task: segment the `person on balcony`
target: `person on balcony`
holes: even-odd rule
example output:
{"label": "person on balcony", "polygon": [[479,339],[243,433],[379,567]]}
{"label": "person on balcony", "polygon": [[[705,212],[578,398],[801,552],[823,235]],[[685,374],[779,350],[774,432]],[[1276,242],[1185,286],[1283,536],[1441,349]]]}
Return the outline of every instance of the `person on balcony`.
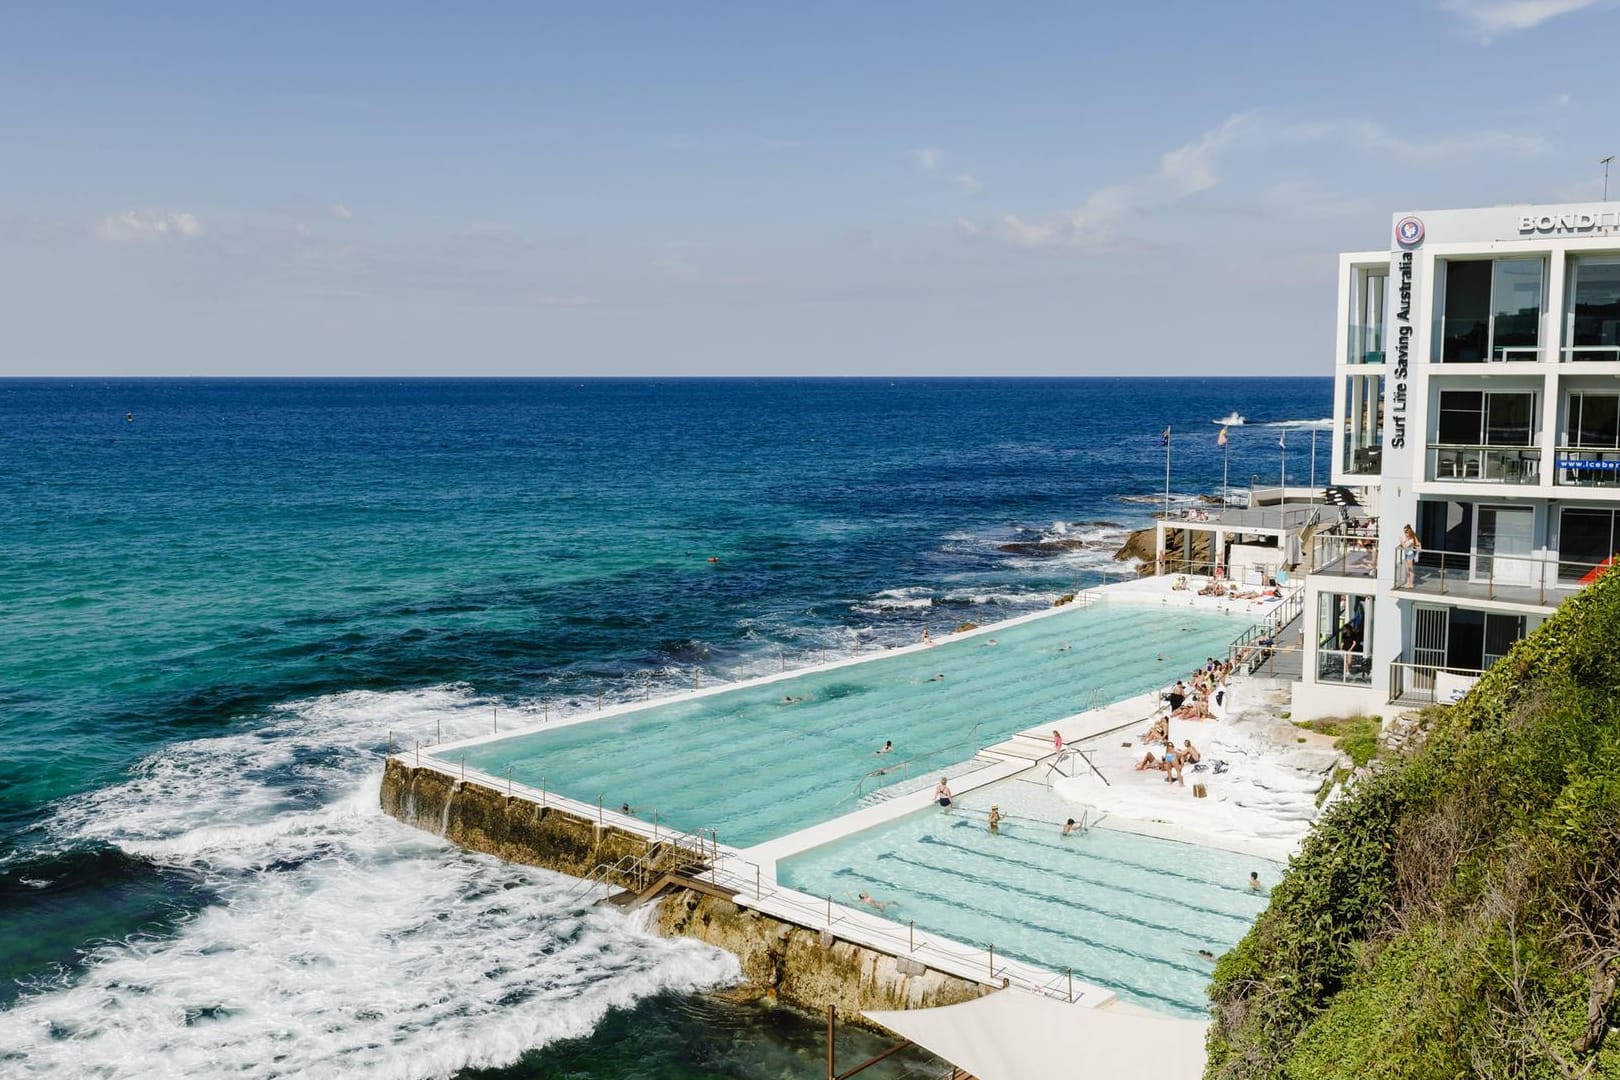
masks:
{"label": "person on balcony", "polygon": [[1415,586],[1415,571],[1417,559],[1422,547],[1411,525],[1403,526],[1403,536],[1398,545],[1397,554],[1403,576],[1403,587],[1410,589]]}

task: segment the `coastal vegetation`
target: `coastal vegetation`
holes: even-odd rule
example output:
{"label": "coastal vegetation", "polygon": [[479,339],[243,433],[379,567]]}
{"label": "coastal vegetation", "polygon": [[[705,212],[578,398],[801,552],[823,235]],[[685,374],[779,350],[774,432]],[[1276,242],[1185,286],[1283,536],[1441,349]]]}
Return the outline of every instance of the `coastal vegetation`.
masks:
{"label": "coastal vegetation", "polygon": [[1214,1015],[1206,1076],[1220,1080],[1254,1078],[1620,1077],[1620,1038],[1614,1035],[1620,974],[1620,609],[1620,575],[1611,573],[1575,597],[1491,669],[1461,703],[1426,714],[1422,737],[1381,755],[1325,813],[1272,895],[1272,904],[1240,944],[1219,961],[1211,989]]}

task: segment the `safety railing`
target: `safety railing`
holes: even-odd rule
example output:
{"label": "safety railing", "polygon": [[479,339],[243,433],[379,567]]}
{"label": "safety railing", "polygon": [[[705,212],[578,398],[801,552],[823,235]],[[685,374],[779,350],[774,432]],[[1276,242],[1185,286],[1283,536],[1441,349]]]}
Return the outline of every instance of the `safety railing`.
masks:
{"label": "safety railing", "polygon": [[1319,649],[1316,654],[1316,682],[1349,685],[1371,685],[1372,659],[1361,650]]}
{"label": "safety railing", "polygon": [[1377,522],[1371,519],[1357,519],[1332,526],[1313,535],[1312,540],[1311,573],[1344,576],[1375,576],[1377,564]]}
{"label": "safety railing", "polygon": [[1620,449],[1611,448],[1607,449],[1580,447],[1560,447],[1555,450],[1554,465],[1554,483],[1559,486],[1592,487],[1620,487]]}
{"label": "safety railing", "polygon": [[1281,649],[1277,639],[1284,629],[1302,614],[1304,603],[1304,587],[1293,587],[1285,593],[1282,603],[1261,622],[1250,627],[1232,641],[1228,648],[1228,661],[1235,670],[1251,674],[1273,658]]}
{"label": "safety railing", "polygon": [[[1453,690],[1462,688],[1484,674],[1484,670],[1442,665],[1427,665],[1395,660],[1390,666],[1389,699],[1390,703],[1413,704],[1450,703]],[[1456,684],[1451,690],[1442,689],[1452,682]]]}
{"label": "safety railing", "polygon": [[1573,345],[1560,348],[1560,362],[1609,362],[1620,361],[1620,345]]}
{"label": "safety railing", "polygon": [[1399,561],[1394,589],[1408,593],[1443,595],[1553,606],[1591,581],[1607,563],[1565,560],[1553,553],[1515,555],[1476,551],[1451,551],[1423,548],[1416,559]]}
{"label": "safety railing", "polygon": [[1494,446],[1451,444],[1428,444],[1427,479],[1431,481],[1456,481],[1522,484],[1539,482],[1541,450],[1534,446]]}

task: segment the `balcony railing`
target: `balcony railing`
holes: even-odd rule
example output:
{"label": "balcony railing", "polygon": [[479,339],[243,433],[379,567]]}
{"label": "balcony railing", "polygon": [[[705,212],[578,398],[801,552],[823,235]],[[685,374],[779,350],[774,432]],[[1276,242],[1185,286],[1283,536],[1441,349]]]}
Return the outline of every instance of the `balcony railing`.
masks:
{"label": "balcony railing", "polygon": [[1468,685],[1484,673],[1482,670],[1436,665],[1426,665],[1397,661],[1390,666],[1389,699],[1390,703],[1415,704],[1453,703],[1452,694],[1463,686]]}
{"label": "balcony railing", "polygon": [[1561,362],[1609,362],[1620,361],[1620,345],[1576,345],[1563,347],[1561,351]]}
{"label": "balcony railing", "polygon": [[1516,484],[1537,483],[1539,479],[1541,450],[1533,446],[1493,446],[1446,444],[1428,444],[1427,480],[1436,481],[1451,481],[1486,482]]}
{"label": "balcony railing", "polygon": [[1372,665],[1370,657],[1361,650],[1318,650],[1316,654],[1317,660],[1317,682],[1350,685],[1370,685]]}
{"label": "balcony railing", "polygon": [[1336,525],[1312,536],[1311,574],[1372,577],[1376,574],[1377,560],[1377,523],[1375,519],[1359,519]]}
{"label": "balcony railing", "polygon": [[1620,449],[1598,449],[1574,447],[1560,447],[1555,451],[1554,468],[1554,483],[1560,486],[1599,487],[1620,487]]}
{"label": "balcony railing", "polygon": [[1554,607],[1597,576],[1606,563],[1571,561],[1554,554],[1513,555],[1482,552],[1459,552],[1423,549],[1408,583],[1405,562],[1398,564],[1395,590],[1409,593],[1452,596],[1463,599],[1480,599]]}

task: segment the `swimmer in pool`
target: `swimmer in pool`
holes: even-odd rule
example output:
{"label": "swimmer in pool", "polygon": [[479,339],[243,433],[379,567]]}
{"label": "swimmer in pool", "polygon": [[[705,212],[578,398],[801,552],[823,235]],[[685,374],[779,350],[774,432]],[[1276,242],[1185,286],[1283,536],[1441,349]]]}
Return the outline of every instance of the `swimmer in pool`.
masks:
{"label": "swimmer in pool", "polygon": [[1079,827],[1075,819],[1071,817],[1064,824],[1061,831],[1061,836],[1067,836],[1078,829]]}
{"label": "swimmer in pool", "polygon": [[864,905],[878,911],[885,911],[889,906],[894,906],[895,901],[878,901],[865,891],[858,892],[858,900]]}
{"label": "swimmer in pool", "polygon": [[886,740],[882,747],[874,753],[881,755],[890,753],[893,750],[892,741]]}

